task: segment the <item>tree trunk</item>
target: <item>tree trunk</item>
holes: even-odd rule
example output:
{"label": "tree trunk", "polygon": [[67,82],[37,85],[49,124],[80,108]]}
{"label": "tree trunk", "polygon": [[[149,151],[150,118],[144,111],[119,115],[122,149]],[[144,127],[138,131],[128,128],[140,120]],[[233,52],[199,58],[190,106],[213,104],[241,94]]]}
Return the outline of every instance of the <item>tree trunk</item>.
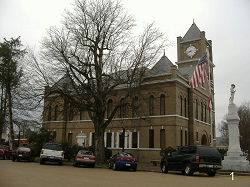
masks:
{"label": "tree trunk", "polygon": [[97,128],[99,129],[95,129],[95,138],[94,136],[95,142],[95,150],[96,160],[96,164],[102,164],[106,163],[105,151],[104,142],[104,135],[105,129],[101,128]]}
{"label": "tree trunk", "polygon": [[10,87],[9,85],[8,88],[5,90],[7,90],[8,106],[8,115],[9,121],[8,119],[9,123],[9,145],[12,150],[15,148],[14,141],[14,130],[13,125],[12,110],[12,97]]}

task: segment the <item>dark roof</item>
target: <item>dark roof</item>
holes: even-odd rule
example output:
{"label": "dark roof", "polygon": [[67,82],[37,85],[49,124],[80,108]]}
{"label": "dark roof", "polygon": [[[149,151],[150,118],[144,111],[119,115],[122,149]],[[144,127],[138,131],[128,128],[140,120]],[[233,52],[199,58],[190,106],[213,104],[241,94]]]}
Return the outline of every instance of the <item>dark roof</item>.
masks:
{"label": "dark roof", "polygon": [[63,77],[56,82],[51,88],[51,90],[59,90],[57,89],[61,90],[65,88],[65,86],[68,87],[69,90],[73,90],[73,81],[72,81],[70,76],[69,73],[66,73]]}
{"label": "dark roof", "polygon": [[151,76],[154,76],[166,74],[171,73],[171,66],[175,65],[164,55],[153,67],[149,72],[150,77]]}
{"label": "dark roof", "polygon": [[200,39],[200,32],[201,32],[200,30],[195,23],[193,23],[185,35],[182,39],[182,42],[192,41],[193,40]]}

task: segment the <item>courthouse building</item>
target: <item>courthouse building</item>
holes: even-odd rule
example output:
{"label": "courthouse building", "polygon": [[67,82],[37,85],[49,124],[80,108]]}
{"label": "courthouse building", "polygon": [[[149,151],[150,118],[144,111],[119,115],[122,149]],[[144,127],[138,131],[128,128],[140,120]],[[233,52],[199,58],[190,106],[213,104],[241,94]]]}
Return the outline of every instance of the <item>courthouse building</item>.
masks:
{"label": "courthouse building", "polygon": [[[211,89],[212,102],[214,99],[214,89],[213,68],[215,67],[213,63],[212,42],[211,40],[206,39],[205,32],[200,30],[194,22],[183,37],[177,37],[177,62],[173,63],[164,54],[147,73],[143,80],[140,95],[133,98],[132,102],[138,103],[138,107],[137,111],[131,110],[125,107],[121,108],[106,130],[104,137],[105,146],[113,152],[122,151],[124,137],[124,147],[125,151],[133,153],[141,161],[147,161],[160,158],[160,152],[161,148],[198,144],[206,145],[210,146],[215,144],[213,137],[215,137],[215,120],[214,101],[212,110],[208,110],[208,101]],[[61,142],[65,136],[67,141],[87,147],[93,145],[94,129],[93,123],[90,119],[85,111],[69,114],[69,120],[65,122],[63,114],[57,114],[63,110],[63,105],[58,104],[62,101],[59,97],[51,102],[52,97],[46,97],[44,102],[43,127],[56,134],[56,142]],[[190,88],[189,83],[198,61],[206,51],[207,48],[210,54],[207,66],[207,76],[210,76],[210,80],[194,89]],[[114,94],[107,100],[107,113],[112,105],[122,99],[123,90],[116,90]],[[67,83],[68,79],[67,74],[56,83],[58,85]],[[51,88],[45,87],[45,93]],[[125,130],[125,137],[121,136]]]}

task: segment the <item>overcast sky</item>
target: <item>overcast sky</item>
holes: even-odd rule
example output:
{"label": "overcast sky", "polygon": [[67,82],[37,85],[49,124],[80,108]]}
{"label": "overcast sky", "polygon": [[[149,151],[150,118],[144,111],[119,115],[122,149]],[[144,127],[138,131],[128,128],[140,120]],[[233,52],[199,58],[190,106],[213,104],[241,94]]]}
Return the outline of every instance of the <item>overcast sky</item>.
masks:
{"label": "overcast sky", "polygon": [[[233,82],[236,86],[236,92],[234,102],[238,107],[245,101],[250,102],[250,0],[156,0],[152,1],[132,0],[122,0],[122,2],[129,13],[134,16],[139,27],[146,23],[150,23],[154,21],[161,31],[165,32],[169,40],[174,42],[174,46],[170,47],[166,49],[166,55],[174,64],[177,59],[176,39],[179,35],[183,37],[194,21],[201,31],[206,31],[206,39],[213,41],[213,61],[216,66],[214,70],[215,88],[215,97],[216,125],[221,122],[228,109],[228,102],[230,95],[230,86]],[[60,21],[65,8],[69,9],[73,0],[0,0],[0,41],[2,42],[4,38],[8,39],[20,36],[23,44],[39,49],[39,42],[46,34],[46,29],[54,25],[60,26]]]}

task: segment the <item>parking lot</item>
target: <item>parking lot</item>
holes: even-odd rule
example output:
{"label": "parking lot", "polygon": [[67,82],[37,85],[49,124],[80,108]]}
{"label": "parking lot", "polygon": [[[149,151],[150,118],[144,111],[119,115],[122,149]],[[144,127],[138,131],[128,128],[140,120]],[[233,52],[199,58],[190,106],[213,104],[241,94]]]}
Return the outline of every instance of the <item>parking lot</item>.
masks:
{"label": "parking lot", "polygon": [[[56,164],[49,164],[41,165],[37,162],[13,162],[10,160],[0,160],[0,186],[3,187],[29,186],[36,187],[45,186],[50,187],[61,186],[120,186],[172,186],[214,186],[236,186],[247,187],[250,183],[250,175],[235,175],[233,181],[231,176],[226,173],[219,174],[214,177],[209,177],[206,175],[197,173],[193,176],[185,176],[177,172],[171,172],[167,174],[163,174],[157,170],[149,172],[143,171],[143,166],[139,167],[137,172],[129,171],[115,171],[110,169],[98,167],[94,168],[74,167],[69,163],[65,163],[62,167]],[[150,166],[156,169],[160,166]]]}

